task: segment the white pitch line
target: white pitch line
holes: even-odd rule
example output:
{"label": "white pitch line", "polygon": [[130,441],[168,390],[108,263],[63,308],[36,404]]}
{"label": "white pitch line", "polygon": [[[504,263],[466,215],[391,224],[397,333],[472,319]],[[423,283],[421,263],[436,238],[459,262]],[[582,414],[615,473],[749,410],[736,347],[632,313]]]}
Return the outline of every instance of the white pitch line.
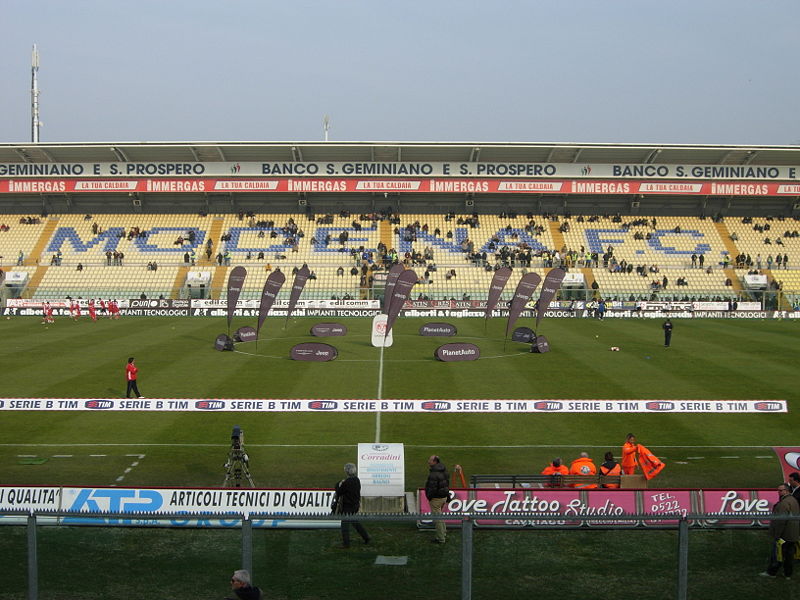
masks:
{"label": "white pitch line", "polygon": [[[383,344],[380,348],[380,353],[378,379],[377,400],[382,400],[383,379],[384,359],[384,348]],[[375,442],[376,444],[380,442],[381,425],[381,411],[376,411],[376,421]]]}
{"label": "white pitch line", "polygon": [[718,458],[723,459],[738,459],[741,457],[737,456],[721,456]]}
{"label": "white pitch line", "polygon": [[36,455],[17,455],[18,458],[35,458],[38,456]]}
{"label": "white pitch line", "polygon": [[107,457],[107,455],[105,454],[90,454],[90,457]]}
{"label": "white pitch line", "polygon": [[68,455],[64,455],[58,454],[60,455],[53,455],[53,458],[71,458],[74,456],[70,454]]}

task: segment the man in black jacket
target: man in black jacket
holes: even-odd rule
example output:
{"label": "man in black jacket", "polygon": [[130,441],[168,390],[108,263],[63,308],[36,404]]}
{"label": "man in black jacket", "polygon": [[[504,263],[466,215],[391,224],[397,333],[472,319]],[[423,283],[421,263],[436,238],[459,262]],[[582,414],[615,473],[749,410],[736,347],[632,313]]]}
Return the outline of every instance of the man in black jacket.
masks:
{"label": "man in black jacket", "polygon": [[[429,473],[425,488],[425,493],[430,505],[431,513],[435,515],[442,514],[442,510],[448,499],[449,493],[449,475],[445,466],[440,461],[439,456],[433,455],[428,459]],[[436,535],[432,543],[444,544],[446,540],[446,525],[444,520],[436,520],[435,525]]]}
{"label": "man in black jacket", "polygon": [[[358,513],[360,508],[360,495],[361,485],[357,473],[356,465],[352,463],[345,463],[344,470],[347,477],[336,484],[335,490],[336,494],[334,512],[343,515],[349,515]],[[355,520],[342,518],[341,523],[342,549],[350,548],[350,525],[352,524],[363,540],[365,544],[369,544],[371,539],[362,524]]]}
{"label": "man in black jacket", "polygon": [[250,573],[246,570],[236,570],[231,578],[231,587],[234,593],[234,597],[229,597],[225,600],[261,600],[263,596],[260,588],[252,586],[250,580]]}

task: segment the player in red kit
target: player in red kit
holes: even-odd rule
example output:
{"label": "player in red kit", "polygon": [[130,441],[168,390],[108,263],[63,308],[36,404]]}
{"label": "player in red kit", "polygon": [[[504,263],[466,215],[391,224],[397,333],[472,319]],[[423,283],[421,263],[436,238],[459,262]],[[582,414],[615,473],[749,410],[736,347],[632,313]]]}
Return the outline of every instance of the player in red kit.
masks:
{"label": "player in red kit", "polygon": [[97,316],[96,312],[94,299],[90,299],[88,302],[88,310],[90,317],[93,322],[97,322]]}
{"label": "player in red kit", "polygon": [[126,397],[131,398],[131,392],[132,390],[137,398],[144,398],[140,393],[137,386],[138,369],[134,363],[134,357],[130,357],[126,366],[126,374],[127,386]]}

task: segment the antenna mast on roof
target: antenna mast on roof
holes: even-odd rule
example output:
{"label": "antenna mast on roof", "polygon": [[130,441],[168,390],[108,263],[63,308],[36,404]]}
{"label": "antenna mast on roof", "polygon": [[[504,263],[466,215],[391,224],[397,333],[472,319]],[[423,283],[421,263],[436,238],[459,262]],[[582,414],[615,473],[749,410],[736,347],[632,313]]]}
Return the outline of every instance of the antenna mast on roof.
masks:
{"label": "antenna mast on roof", "polygon": [[31,140],[34,144],[39,142],[39,130],[41,123],[39,119],[39,93],[37,76],[39,68],[39,56],[36,44],[34,43],[32,53],[32,67],[31,74],[32,78],[31,91]]}
{"label": "antenna mast on roof", "polygon": [[330,128],[330,119],[329,115],[325,114],[323,119],[324,141],[327,142],[329,141],[328,133]]}

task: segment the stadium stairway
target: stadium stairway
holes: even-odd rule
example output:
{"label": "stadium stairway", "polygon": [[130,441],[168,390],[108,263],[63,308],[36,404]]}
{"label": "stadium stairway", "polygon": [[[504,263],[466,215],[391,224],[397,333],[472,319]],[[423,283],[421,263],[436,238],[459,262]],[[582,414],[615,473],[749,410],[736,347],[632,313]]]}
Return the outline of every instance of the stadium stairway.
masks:
{"label": "stadium stairway", "polygon": [[596,280],[594,276],[594,272],[592,268],[581,268],[580,270],[584,277],[584,284],[587,289],[591,290],[593,285]]}
{"label": "stadium stairway", "polygon": [[393,230],[391,224],[388,220],[382,220],[378,222],[379,230],[379,238],[381,242],[385,245],[387,249],[395,248],[395,244]]}
{"label": "stadium stairway", "polygon": [[170,298],[175,299],[181,298],[180,297],[181,288],[182,289],[186,282],[187,276],[191,268],[187,266],[183,266],[178,268],[174,282],[171,291]]}
{"label": "stadium stairway", "polygon": [[59,221],[59,218],[49,218],[46,223],[36,243],[29,253],[23,264],[28,265],[39,265],[41,256],[54,233]]}
{"label": "stadium stairway", "polygon": [[723,269],[726,278],[730,279],[731,283],[732,290],[738,294],[743,291],[743,287],[735,269],[730,267]]}
{"label": "stadium stairway", "polygon": [[[731,234],[725,222],[719,221],[714,223],[720,238],[724,245],[729,257],[732,259],[740,254],[738,249],[731,239]],[[733,282],[736,278],[726,273],[726,276],[730,277]]]}
{"label": "stadium stairway", "polygon": [[559,221],[555,220],[548,220],[549,228],[553,242],[553,248],[560,253],[562,252],[562,249],[566,248],[565,239],[560,229],[559,230],[560,225]]}
{"label": "stadium stairway", "polygon": [[214,266],[216,263],[215,259],[216,255],[219,251],[220,241],[223,231],[225,221],[223,217],[214,217],[211,228],[208,233],[208,239],[212,240],[212,248],[211,257],[207,258],[205,251],[199,252],[199,256],[198,265],[205,266]]}
{"label": "stadium stairway", "polygon": [[213,299],[219,299],[221,296],[223,287],[225,283],[228,270],[226,266],[217,266],[215,269],[211,284],[212,296]]}

